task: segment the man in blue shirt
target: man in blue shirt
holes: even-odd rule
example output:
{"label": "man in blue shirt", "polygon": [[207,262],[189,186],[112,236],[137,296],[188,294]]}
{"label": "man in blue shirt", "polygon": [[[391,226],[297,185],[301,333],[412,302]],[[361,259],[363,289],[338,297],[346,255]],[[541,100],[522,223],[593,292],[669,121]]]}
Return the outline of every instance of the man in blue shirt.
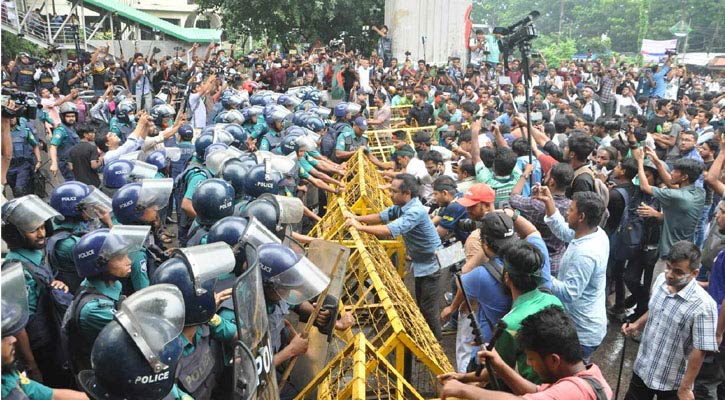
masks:
{"label": "man in blue shirt", "polygon": [[665,78],[670,69],[672,62],[671,56],[668,56],[663,66],[655,66],[651,69],[653,70],[652,78],[655,84],[652,88],[650,94],[651,97],[664,98],[666,86]]}
{"label": "man in blue shirt", "polygon": [[415,297],[422,314],[437,339],[441,339],[441,328],[438,313],[440,308],[439,303],[440,298],[439,289],[440,268],[435,257],[435,251],[441,248],[441,242],[435,227],[428,215],[428,211],[419,200],[420,185],[415,176],[408,174],[399,174],[393,179],[390,189],[390,194],[394,205],[379,213],[362,216],[356,216],[350,213],[345,214],[346,226],[355,228],[359,231],[375,235],[380,237],[391,236],[396,237],[402,235],[407,255],[412,258],[411,267],[415,277]]}
{"label": "man in blue shirt", "polygon": [[557,278],[552,278],[552,293],[560,299],[576,324],[585,362],[588,363],[593,352],[599,347],[607,332],[607,319],[605,303],[606,293],[606,272],[609,254],[609,240],[607,234],[598,225],[605,208],[604,203],[599,195],[593,192],[575,192],[565,219],[558,210],[548,187],[537,185],[533,190],[537,199],[544,202],[547,216],[543,220],[560,240],[570,243],[562,258]]}

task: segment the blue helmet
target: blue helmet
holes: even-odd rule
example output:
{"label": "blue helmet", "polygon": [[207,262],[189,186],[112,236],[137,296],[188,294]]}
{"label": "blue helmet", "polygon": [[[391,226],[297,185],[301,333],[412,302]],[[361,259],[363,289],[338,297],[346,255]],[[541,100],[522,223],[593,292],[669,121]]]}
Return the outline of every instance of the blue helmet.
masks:
{"label": "blue helmet", "polygon": [[52,191],[49,202],[52,207],[62,215],[65,217],[81,217],[82,208],[80,204],[84,200],[89,196],[92,190],[89,186],[84,183],[77,181],[68,181],[59,185]]}
{"label": "blue helmet", "polygon": [[245,120],[244,116],[241,111],[234,109],[236,110],[230,110],[225,113],[223,117],[222,117],[220,112],[219,118],[223,121],[227,123],[244,124]]}
{"label": "blue helmet", "polygon": [[299,111],[309,111],[311,108],[316,106],[316,104],[310,100],[305,100],[299,104],[296,108]]}
{"label": "blue helmet", "polygon": [[103,185],[109,188],[119,188],[128,183],[132,182],[131,176],[134,166],[133,162],[126,160],[116,160],[105,166],[103,173]]}
{"label": "blue helmet", "polygon": [[216,129],[216,124],[209,124],[202,128],[200,136],[201,135],[208,135],[206,134],[213,135]]}
{"label": "blue helmet", "polygon": [[308,93],[306,97],[306,100],[310,101],[317,105],[321,104],[322,96],[319,90],[313,90]]}
{"label": "blue helmet", "polygon": [[286,107],[291,108],[289,107],[294,108],[295,107],[301,103],[301,100],[297,97],[286,95],[282,95],[277,99],[277,104]]}
{"label": "blue helmet", "polygon": [[254,217],[269,231],[279,236],[281,228],[279,225],[279,212],[276,206],[272,203],[263,198],[257,198],[249,203],[241,212],[241,216],[248,218]]}
{"label": "blue helmet", "polygon": [[283,178],[282,174],[279,172],[267,167],[269,163],[264,163],[253,166],[248,172],[245,182],[245,194],[252,197],[257,197],[264,193],[278,194],[279,188],[279,183]]}
{"label": "blue helmet", "polygon": [[257,258],[264,283],[271,284],[284,301],[294,306],[321,294],[329,284],[329,279],[322,271],[303,255],[295,253],[290,247],[282,244],[270,243],[260,245],[257,251]]}
{"label": "blue helmet", "polygon": [[316,133],[319,133],[326,129],[326,125],[322,119],[316,116],[313,116],[306,119],[304,127]]}
{"label": "blue helmet", "polygon": [[147,224],[153,222],[143,219],[148,209],[153,209],[158,210],[168,205],[169,198],[173,189],[173,179],[169,178],[161,179],[145,179],[140,182],[132,183],[126,185],[119,189],[114,195],[112,201],[112,206],[114,214],[117,220],[123,224]]}
{"label": "blue helmet", "polygon": [[[84,235],[76,244],[73,249],[73,260],[79,277],[84,278],[91,278],[110,279],[123,278],[118,276],[113,277],[109,274],[107,265],[110,260],[118,256],[127,255],[131,247],[130,243],[126,241],[123,237],[115,234],[109,229],[104,228],[92,231]],[[129,269],[128,273],[130,273],[130,262]]]}
{"label": "blue helmet", "polygon": [[154,97],[152,101],[152,108],[161,105],[165,105],[166,103],[165,101],[157,97]]}
{"label": "blue helmet", "polygon": [[83,370],[78,375],[78,381],[82,389],[94,399],[124,399],[157,400],[166,397],[172,389],[175,382],[177,365],[183,354],[183,343],[180,335],[184,322],[184,307],[182,293],[173,285],[163,284],[141,289],[126,299],[121,304],[113,319],[99,333],[93,345],[91,356],[91,364],[94,370]]}
{"label": "blue helmet", "polygon": [[164,152],[160,150],[157,150],[150,153],[146,158],[146,162],[157,167],[158,170],[160,171],[166,168],[166,164],[167,160]]}
{"label": "blue helmet", "polygon": [[243,234],[247,226],[248,219],[236,216],[229,216],[223,218],[218,221],[209,229],[207,237],[207,243],[224,242],[231,246],[235,256],[235,273],[240,274],[243,270],[243,266],[246,261],[244,247],[242,241]]}
{"label": "blue helmet", "polygon": [[203,181],[195,190],[192,197],[192,205],[196,213],[196,219],[199,224],[204,226],[208,226],[225,217],[232,215],[234,210],[233,203],[235,196],[233,187],[228,183],[221,179],[213,178]]}
{"label": "blue helmet", "polygon": [[123,99],[116,107],[115,113],[118,119],[125,123],[130,123],[129,114],[136,112],[136,105],[134,101],[130,99]]}
{"label": "blue helmet", "polygon": [[75,114],[77,119],[78,113],[78,109],[76,105],[74,103],[70,102],[66,102],[62,104],[61,104],[59,108],[59,115],[61,119],[62,122],[65,122],[64,117],[66,114],[73,113]]}
{"label": "blue helmet", "polygon": [[200,160],[204,159],[206,149],[213,143],[213,135],[203,134],[197,138],[194,144],[195,146],[195,151],[196,155]]}
{"label": "blue helmet", "polygon": [[214,315],[216,311],[215,294],[214,288],[219,277],[232,271],[236,262],[232,250],[227,243],[220,242],[184,248],[174,251],[173,257],[162,263],[156,270],[151,279],[151,284],[166,283],[175,285],[181,292],[184,300],[185,312],[185,327],[207,323]]}
{"label": "blue helmet", "polygon": [[190,125],[186,124],[179,127],[178,132],[179,136],[184,140],[191,140],[193,137],[194,131],[193,129]]}
{"label": "blue helmet", "polygon": [[[161,127],[163,122],[176,115],[174,108],[169,105],[164,103],[165,104],[156,105],[151,109],[149,114],[152,119],[157,127]],[[167,125],[172,126],[172,122]]]}
{"label": "blue helmet", "polygon": [[281,143],[278,148],[282,153],[284,155],[288,155],[298,151],[299,147],[297,143],[298,138],[305,135],[297,132],[289,133],[289,128],[287,133],[284,137]]}
{"label": "blue helmet", "polygon": [[334,115],[338,118],[344,118],[347,114],[347,102],[342,102],[338,104],[337,104],[334,109]]}
{"label": "blue helmet", "polygon": [[218,176],[228,182],[233,188],[235,193],[236,199],[240,199],[244,197],[244,188],[249,167],[248,169],[241,160],[233,159],[224,163]]}
{"label": "blue helmet", "polygon": [[230,133],[234,137],[234,141],[233,145],[238,148],[242,149],[246,149],[246,141],[248,136],[246,131],[239,125],[235,123],[231,123],[223,128],[224,130]]}

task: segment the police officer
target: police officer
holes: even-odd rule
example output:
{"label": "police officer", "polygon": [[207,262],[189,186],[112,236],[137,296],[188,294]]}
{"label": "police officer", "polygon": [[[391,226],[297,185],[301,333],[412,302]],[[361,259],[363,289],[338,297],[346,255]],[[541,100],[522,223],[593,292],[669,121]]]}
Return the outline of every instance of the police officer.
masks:
{"label": "police officer", "polygon": [[128,184],[117,191],[112,200],[112,205],[115,218],[122,224],[148,228],[143,239],[145,246],[129,254],[132,264],[132,270],[128,280],[124,282],[124,293],[132,293],[150,285],[149,278],[156,266],[162,262],[164,250],[157,246],[155,238],[159,235],[160,223],[159,210],[167,206],[173,187],[173,179],[168,178],[164,179],[145,179],[140,182]]}
{"label": "police officer", "polygon": [[184,307],[182,294],[176,286],[168,284],[159,284],[139,291],[128,298],[114,317],[100,332],[93,346],[92,357],[93,370],[83,370],[78,375],[78,380],[82,389],[96,399],[117,399],[121,398],[143,400],[176,399],[191,399],[191,397],[179,390],[174,383],[178,365],[182,352],[182,340],[180,336],[184,321]]}
{"label": "police officer", "polygon": [[[58,327],[55,323],[52,296],[64,297],[68,304],[72,297],[65,283],[54,278],[54,274],[44,260],[44,250],[47,234],[53,229],[50,220],[56,217],[62,218],[59,213],[33,194],[5,202],[2,208],[2,237],[10,250],[5,260],[14,260],[21,263],[24,273],[29,309],[29,319],[26,329],[29,341],[21,343],[21,349],[27,359],[29,371],[33,376],[43,377],[45,382],[52,385],[66,385],[69,377],[63,375],[56,350],[59,336]],[[25,348],[28,342],[30,346]]]}
{"label": "police officer", "polygon": [[181,150],[181,155],[178,160],[171,160],[171,177],[175,179],[184,169],[194,154],[195,150],[194,144],[192,142],[194,132],[192,127],[189,124],[179,127],[178,134],[179,139],[175,145]]}
{"label": "police officer", "polygon": [[135,116],[136,110],[136,104],[132,99],[128,98],[121,101],[116,107],[115,116],[111,118],[109,125],[109,131],[115,133],[119,138],[123,144],[132,132],[135,130],[136,124]]}
{"label": "police officer", "polygon": [[233,206],[234,194],[234,190],[230,184],[221,179],[213,178],[202,182],[197,188],[193,195],[192,202],[194,209],[197,213],[196,217],[189,232],[187,245],[192,246],[206,243],[206,236],[210,227],[220,219],[232,215],[234,210]]}
{"label": "police officer", "polygon": [[[303,135],[294,136],[288,141],[289,136],[285,137],[283,144],[280,148],[285,155],[295,153],[299,172],[299,178],[308,181],[317,188],[336,194],[338,194],[344,189],[345,185],[339,181],[315,168],[320,164],[317,160],[307,155],[307,148],[315,151],[316,147],[311,138]],[[332,184],[337,185],[339,188],[331,188]]]}
{"label": "police officer", "polygon": [[345,160],[339,160],[336,156],[336,147],[338,138],[345,132],[352,131],[351,122],[355,115],[357,115],[360,111],[360,106],[354,103],[342,102],[335,106],[333,111],[335,120],[329,128],[326,135],[323,135],[320,146],[322,155],[330,159],[335,162],[340,162]]}
{"label": "police officer", "polygon": [[83,393],[65,389],[54,389],[39,383],[27,377],[25,372],[19,371],[15,356],[15,346],[18,341],[17,336],[21,335],[29,319],[29,309],[22,267],[19,263],[14,263],[3,268],[2,279],[2,326],[2,361],[1,365],[2,371],[1,381],[2,385],[2,398],[8,400],[22,400],[26,399],[35,400],[86,400],[89,398]]}
{"label": "police officer", "polygon": [[370,152],[368,148],[368,144],[369,140],[365,132],[368,128],[367,121],[364,117],[358,117],[354,120],[352,129],[346,129],[341,132],[337,139],[337,143],[335,149],[335,157],[339,160],[347,160],[358,151],[358,149],[363,148],[369,160],[375,165],[380,168],[387,168],[386,164],[377,159],[377,157]]}
{"label": "police officer", "polygon": [[[218,173],[218,177],[228,182],[234,190],[235,196],[233,206],[235,210],[242,205],[243,202],[247,201],[247,197],[244,190],[250,163],[247,164],[243,161],[239,159],[230,159],[224,163]],[[251,159],[250,162],[254,162]]]}
{"label": "police officer", "polygon": [[259,141],[259,150],[270,151],[278,147],[281,143],[284,127],[284,119],[292,112],[281,106],[275,106],[266,120],[268,129],[266,133],[261,138]]}
{"label": "police officer", "polygon": [[127,254],[142,244],[132,243],[118,233],[118,226],[111,229],[100,229],[89,233],[82,237],[73,250],[74,261],[79,275],[84,278],[79,291],[66,313],[64,323],[67,327],[66,333],[69,340],[69,350],[71,365],[74,374],[91,368],[90,355],[93,344],[100,331],[112,320],[117,308],[117,303],[121,300],[122,286],[120,280],[129,276],[131,272],[131,261]]}
{"label": "police officer", "polygon": [[196,399],[212,399],[212,393],[219,383],[218,378],[221,373],[223,364],[220,342],[232,343],[236,339],[237,333],[235,324],[221,318],[216,312],[220,304],[231,296],[231,288],[220,293],[215,293],[214,288],[219,277],[229,273],[233,270],[235,263],[234,253],[226,243],[216,243],[180,249],[175,252],[174,256],[159,266],[152,279],[153,284],[166,283],[176,285],[183,295],[185,310],[184,328],[182,332],[183,354],[178,366],[177,383],[180,388]]}
{"label": "police officer", "polygon": [[60,106],[59,111],[61,123],[54,129],[52,138],[50,144],[49,153],[51,160],[50,172],[56,177],[59,170],[66,181],[70,181],[74,179],[72,167],[69,163],[70,151],[73,146],[80,142],[80,138],[77,134],[74,127],[77,121],[78,115],[78,111],[76,105],[70,102],[66,102]]}
{"label": "police officer", "polygon": [[257,105],[245,108],[241,111],[244,118],[243,128],[247,131],[249,137],[253,140],[258,140],[260,136],[264,135],[266,132],[266,122],[263,115],[263,107]]}
{"label": "police officer", "polygon": [[29,54],[24,52],[19,53],[20,62],[16,64],[15,68],[11,74],[11,79],[20,91],[27,92],[35,92],[35,83],[34,78],[35,68],[31,63]]}
{"label": "police officer", "polygon": [[72,251],[76,244],[84,234],[98,228],[111,227],[112,223],[110,214],[111,206],[111,199],[99,190],[78,181],[69,181],[57,186],[52,192],[50,198],[50,205],[64,218],[54,218],[53,223],[53,233],[47,239],[47,261],[58,278],[67,284],[71,292],[75,294],[82,280],[78,275],[73,260]]}
{"label": "police officer", "polygon": [[196,156],[191,159],[189,164],[175,180],[175,199],[181,211],[178,214],[178,229],[177,236],[180,247],[185,247],[187,243],[189,230],[196,215],[192,201],[193,194],[196,189],[203,181],[212,177],[212,172],[202,164],[208,147],[212,145],[213,137],[210,135],[202,135],[197,140],[195,144]]}
{"label": "police officer", "polygon": [[23,118],[13,117],[7,117],[10,123],[13,152],[11,161],[7,174],[7,181],[11,188],[15,197],[20,197],[32,192],[31,178],[34,173],[41,168],[41,159],[40,150],[31,130],[27,126]]}

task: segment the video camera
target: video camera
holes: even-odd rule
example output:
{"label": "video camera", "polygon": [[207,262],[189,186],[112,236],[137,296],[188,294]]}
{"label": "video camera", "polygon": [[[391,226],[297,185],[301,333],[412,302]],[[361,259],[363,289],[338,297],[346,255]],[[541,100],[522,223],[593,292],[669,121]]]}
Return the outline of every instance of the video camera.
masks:
{"label": "video camera", "polygon": [[[23,117],[29,120],[32,120],[36,118],[37,110],[42,108],[42,105],[38,102],[35,93],[23,92],[5,87],[3,87],[1,92],[4,98],[3,97],[2,113],[4,117]],[[6,103],[5,98],[14,102],[15,104],[15,109],[11,109],[5,105]]]}
{"label": "video camera", "polygon": [[541,14],[537,11],[533,11],[523,19],[507,27],[495,27],[492,33],[496,34],[505,35],[498,42],[499,50],[506,55],[510,53],[518,46],[522,44],[526,44],[539,36],[535,26],[531,23]]}

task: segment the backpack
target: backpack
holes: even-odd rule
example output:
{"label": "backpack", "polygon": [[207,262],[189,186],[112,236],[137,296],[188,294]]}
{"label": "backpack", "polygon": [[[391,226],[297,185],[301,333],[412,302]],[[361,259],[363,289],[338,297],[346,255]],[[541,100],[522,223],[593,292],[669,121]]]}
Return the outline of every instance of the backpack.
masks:
{"label": "backpack", "polygon": [[[604,203],[604,212],[601,220],[599,224],[600,227],[604,227],[609,217],[609,213],[607,209],[609,201],[609,189],[605,183],[601,180],[597,178],[592,170],[586,164],[575,171],[574,180],[579,176],[586,173],[590,175],[593,180],[594,184],[594,192],[598,194],[602,199]],[[572,183],[573,186],[573,180]]]}
{"label": "backpack", "polygon": [[329,127],[326,135],[328,138],[327,140],[332,142],[332,146],[331,150],[332,150],[330,154],[322,154],[324,155],[332,160],[332,161],[336,162],[340,161],[335,157],[335,147],[339,134],[343,131],[345,127],[350,127],[349,123],[343,122],[337,122]]}
{"label": "backpack", "polygon": [[638,215],[637,210],[639,196],[637,191],[634,197],[630,197],[629,192],[623,188],[614,189],[621,194],[625,202],[625,206],[619,226],[611,236],[610,241],[610,256],[616,260],[628,260],[637,254],[638,250],[642,248],[644,232],[644,219]]}
{"label": "backpack", "polygon": [[589,384],[592,388],[596,396],[596,400],[609,400],[603,387],[601,383],[597,379],[592,376],[580,376],[578,378],[583,380]]}
{"label": "backpack", "polygon": [[210,178],[209,174],[207,170],[198,165],[189,165],[174,179],[173,192],[173,196],[179,208],[178,221],[179,226],[187,227],[188,228],[193,220],[188,217],[185,212],[181,211],[181,205],[186,191],[188,187],[188,178],[192,172],[200,172],[204,174],[207,179]]}

